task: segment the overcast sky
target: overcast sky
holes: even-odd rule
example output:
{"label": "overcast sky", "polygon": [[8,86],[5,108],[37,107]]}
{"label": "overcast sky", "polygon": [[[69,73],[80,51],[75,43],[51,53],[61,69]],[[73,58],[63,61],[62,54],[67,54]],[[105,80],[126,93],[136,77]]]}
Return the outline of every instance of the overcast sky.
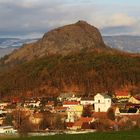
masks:
{"label": "overcast sky", "polygon": [[72,23],[76,22],[79,20],[85,20],[91,24],[99,28],[104,35],[116,35],[121,34],[140,35],[140,0],[0,0],[0,36],[8,36],[6,35],[14,36],[19,35],[17,36],[26,35],[29,37],[33,37],[40,36],[45,32],[53,28]]}

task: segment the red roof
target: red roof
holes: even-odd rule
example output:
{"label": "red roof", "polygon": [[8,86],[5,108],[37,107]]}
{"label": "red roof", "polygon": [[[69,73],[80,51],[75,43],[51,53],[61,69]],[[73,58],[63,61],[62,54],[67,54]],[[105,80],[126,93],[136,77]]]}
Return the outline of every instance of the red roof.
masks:
{"label": "red roof", "polygon": [[72,101],[65,101],[64,100],[63,105],[78,105],[79,103],[80,102]]}
{"label": "red roof", "polygon": [[47,105],[54,105],[54,101],[48,101]]}
{"label": "red roof", "polygon": [[54,110],[66,110],[67,108],[68,107],[59,106],[54,108],[56,109]]}
{"label": "red roof", "polygon": [[15,97],[15,98],[12,99],[12,103],[16,103],[20,102],[20,98]]}
{"label": "red roof", "polygon": [[119,90],[115,92],[115,95],[118,96],[129,96],[129,94],[128,90]]}
{"label": "red roof", "polygon": [[83,122],[79,120],[80,121],[76,121],[73,126],[82,126]]}
{"label": "red roof", "polygon": [[82,117],[81,116],[80,121],[85,122],[91,122],[93,119],[93,117]]}
{"label": "red roof", "polygon": [[93,115],[94,118],[107,119],[108,118],[107,113],[107,112],[94,112]]}
{"label": "red roof", "polygon": [[92,122],[93,118],[94,117],[81,117],[80,120],[76,121],[73,126],[82,126],[84,122],[85,123],[89,123]]}

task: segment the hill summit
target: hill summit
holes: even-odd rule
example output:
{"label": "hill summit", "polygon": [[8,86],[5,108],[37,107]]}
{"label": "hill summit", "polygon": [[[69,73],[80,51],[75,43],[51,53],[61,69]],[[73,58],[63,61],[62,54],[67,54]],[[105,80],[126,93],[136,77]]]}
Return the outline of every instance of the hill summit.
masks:
{"label": "hill summit", "polygon": [[78,52],[84,49],[89,50],[93,50],[96,48],[106,48],[106,46],[103,41],[102,37],[98,29],[84,21],[79,21],[74,24],[67,25],[50,31],[44,34],[44,35],[41,39],[34,43],[28,44],[23,45],[21,48],[13,52],[6,58],[5,62],[10,62],[18,60],[18,61],[31,60],[35,58],[39,58],[47,55],[58,54],[66,55],[72,52]]}

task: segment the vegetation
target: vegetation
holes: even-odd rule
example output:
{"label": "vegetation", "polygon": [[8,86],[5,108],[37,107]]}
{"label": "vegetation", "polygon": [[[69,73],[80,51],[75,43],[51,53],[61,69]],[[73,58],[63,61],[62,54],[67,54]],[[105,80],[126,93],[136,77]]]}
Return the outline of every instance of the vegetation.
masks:
{"label": "vegetation", "polygon": [[[100,133],[102,132],[92,133],[86,134],[70,135],[56,135],[52,136],[36,137],[24,138],[20,138],[20,140],[39,140],[37,139],[42,140],[58,140],[56,139],[63,140],[77,140],[75,139],[82,140],[92,140],[90,139],[99,140],[139,140],[140,138],[140,130],[135,130],[131,131],[127,131],[113,132],[104,132]],[[15,139],[9,139],[11,140],[15,140]],[[19,140],[17,138],[16,140]]]}
{"label": "vegetation", "polygon": [[90,96],[89,94],[93,93],[100,92],[108,91],[112,93],[115,89],[120,88],[127,85],[131,85],[139,88],[140,82],[140,57],[136,56],[131,56],[126,54],[101,52],[103,53],[90,52],[86,52],[82,51],[80,53],[70,54],[66,56],[57,55],[53,55],[31,61],[32,62],[26,62],[19,64],[6,68],[1,67],[0,72],[0,92],[1,96],[9,95],[9,96],[25,94],[28,91],[33,91],[35,95],[44,95],[54,94],[54,96],[61,92],[65,90],[65,89],[74,90],[73,86],[78,87],[77,91],[86,94],[86,96]]}

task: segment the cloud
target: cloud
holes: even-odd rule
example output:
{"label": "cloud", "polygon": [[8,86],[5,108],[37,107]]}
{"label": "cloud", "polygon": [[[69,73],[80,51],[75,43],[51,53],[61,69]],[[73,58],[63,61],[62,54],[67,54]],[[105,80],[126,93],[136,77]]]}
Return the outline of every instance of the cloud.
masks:
{"label": "cloud", "polygon": [[101,29],[103,29],[104,27],[103,33],[109,32],[105,28],[111,29],[111,27],[115,27],[113,29],[116,33],[121,31],[119,29],[118,32],[116,27],[125,27],[124,28],[120,28],[125,32],[125,28],[126,26],[131,28],[130,34],[132,32],[139,31],[135,28],[139,26],[139,15],[137,18],[135,15],[135,11],[140,11],[139,8],[132,8],[135,9],[124,7],[126,8],[122,8],[122,6],[117,6],[111,5],[99,4],[92,0],[76,0],[78,1],[72,0],[0,0],[0,34],[15,34],[35,34],[47,32],[49,30],[53,28],[68,24],[75,22],[79,20],[85,20],[91,24]]}
{"label": "cloud", "polygon": [[111,18],[107,20],[107,25],[110,26],[127,26],[134,25],[136,23],[136,19],[127,15],[127,14],[120,13],[118,14],[113,15],[110,17]]}

